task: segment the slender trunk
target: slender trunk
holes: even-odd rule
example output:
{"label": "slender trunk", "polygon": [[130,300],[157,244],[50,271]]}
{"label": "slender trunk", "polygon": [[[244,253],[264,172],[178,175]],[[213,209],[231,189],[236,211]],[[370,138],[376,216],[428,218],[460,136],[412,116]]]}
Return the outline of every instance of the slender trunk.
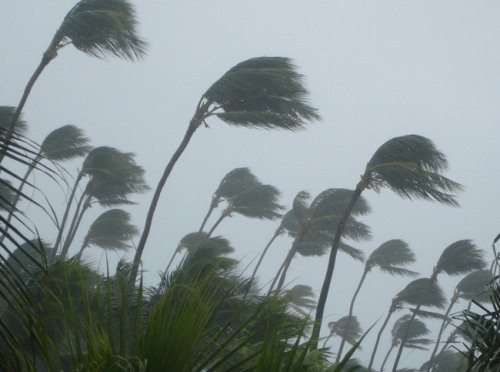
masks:
{"label": "slender trunk", "polygon": [[174,252],[174,253],[171,258],[165,270],[163,275],[166,276],[171,265],[174,259],[178,253],[180,253],[179,247],[181,246],[179,245]]}
{"label": "slender trunk", "polygon": [[132,265],[130,276],[130,281],[134,284],[136,279],[143,252],[150,232],[155,211],[163,188],[174,166],[186,148],[191,138],[196,130],[202,122],[204,115],[210,104],[211,103],[200,104],[194,117],[191,121],[185,134],[183,139],[167,165],[154,193],[147,215],[143,231],[136,249],[136,253]]}
{"label": "slender trunk", "polygon": [[251,276],[250,280],[253,281],[256,275],[256,273],[262,262],[264,257],[266,254],[269,248],[277,237],[282,234],[283,228],[280,226],[275,232],[274,234],[264,249]]}
{"label": "slender trunk", "polygon": [[54,259],[57,253],[58,248],[61,241],[65,225],[67,221],[71,206],[73,200],[79,183],[83,176],[83,173],[80,171],[77,177],[69,198],[68,201],[63,218],[61,222],[56,240],[54,244],[53,254],[52,258]]}
{"label": "slender trunk", "polygon": [[408,327],[407,327],[404,335],[403,335],[393,367],[393,372],[396,372],[399,362],[400,358],[401,358],[405,343],[408,337],[411,325],[415,318],[422,305],[428,294],[432,286],[437,279],[437,271],[434,271],[430,279],[429,284],[427,288],[422,295],[421,299],[419,303],[413,312],[411,317],[408,322]]}
{"label": "slender trunk", "polygon": [[388,359],[388,358],[395,346],[396,345],[392,344],[386,355],[380,368],[380,372],[383,372],[384,367]]}
{"label": "slender trunk", "polygon": [[84,214],[90,206],[91,196],[89,195],[85,195],[85,201],[79,213],[80,205],[79,205],[75,215],[71,226],[69,230],[62,249],[61,255],[62,259],[66,257],[72,242],[75,236],[80,224]]}
{"label": "slender trunk", "polygon": [[383,324],[377,336],[373,351],[370,360],[369,364],[366,371],[370,372],[373,364],[376,353],[380,340],[382,334],[384,330],[387,325],[390,318],[395,310],[395,306],[394,303],[393,303]]}
{"label": "slender trunk", "polygon": [[212,234],[219,225],[229,214],[228,209],[226,209],[215,223],[207,234],[207,239],[211,237]]}
{"label": "slender trunk", "polygon": [[439,331],[437,339],[433,351],[429,360],[429,364],[427,368],[427,372],[429,372],[433,366],[434,364],[433,360],[437,352],[441,338],[445,328],[449,322],[449,318],[448,317],[450,313],[452,308],[456,302],[458,298],[456,292],[455,294],[452,298],[449,305]]}
{"label": "slender trunk", "polygon": [[24,90],[23,94],[19,103],[10,121],[9,125],[6,129],[5,136],[3,140],[5,145],[0,153],[0,163],[2,162],[8,150],[8,146],[13,136],[13,132],[22,111],[32,88],[44,69],[57,54],[56,48],[51,45],[46,51],[43,55],[40,63],[31,77],[28,82]]}
{"label": "slender trunk", "polygon": [[12,202],[11,208],[6,218],[6,221],[4,225],[4,230],[0,239],[0,243],[4,241],[7,232],[8,232],[12,218],[16,210],[16,207],[21,197],[23,189],[30,175],[35,168],[37,163],[39,162],[42,156],[39,153],[33,160],[25,174],[18,188],[17,192],[13,201]]}
{"label": "slender trunk", "polygon": [[454,341],[455,336],[452,332],[442,347],[440,351],[435,358],[435,360],[432,364],[432,371],[435,371],[435,369],[439,362],[444,352],[451,342]]}
{"label": "slender trunk", "polygon": [[81,247],[79,251],[74,257],[78,259],[80,259],[82,255],[84,250],[89,246],[89,235],[87,234],[84,239],[84,242],[83,242]]}
{"label": "slender trunk", "polygon": [[269,296],[273,290],[274,286],[279,278],[281,273],[285,266],[286,262],[286,260],[284,260],[282,264],[278,270],[277,273],[274,278],[272,283],[271,284],[267,294]]}
{"label": "slender trunk", "polygon": [[283,287],[286,277],[286,275],[290,265],[298,250],[300,242],[301,242],[306,232],[306,228],[301,228],[300,232],[299,233],[295,238],[292,244],[292,246],[286,258],[285,259],[285,264],[282,270],[281,276],[277,286],[277,290],[279,290]]}
{"label": "slender trunk", "polygon": [[355,301],[364,281],[369,270],[366,266],[365,269],[363,273],[357,288],[354,294],[350,304],[349,312],[348,317],[348,321],[343,335],[342,336],[341,343],[338,350],[336,359],[336,363],[340,362],[341,357],[345,343],[345,339],[347,335],[350,325],[353,313],[353,309]]}
{"label": "slender trunk", "polygon": [[345,225],[350,215],[352,209],[360,196],[363,189],[361,183],[363,179],[358,184],[352,195],[351,199],[344,212],[338,224],[332,245],[327,270],[318,301],[313,329],[311,336],[312,340],[311,346],[311,350],[315,350],[317,349],[326,303],[335,266],[336,257],[338,252],[340,242]]}
{"label": "slender trunk", "polygon": [[211,204],[207,213],[203,220],[203,221],[198,232],[201,233],[203,230],[205,226],[208,219],[215,208],[216,206],[215,200],[212,200]]}

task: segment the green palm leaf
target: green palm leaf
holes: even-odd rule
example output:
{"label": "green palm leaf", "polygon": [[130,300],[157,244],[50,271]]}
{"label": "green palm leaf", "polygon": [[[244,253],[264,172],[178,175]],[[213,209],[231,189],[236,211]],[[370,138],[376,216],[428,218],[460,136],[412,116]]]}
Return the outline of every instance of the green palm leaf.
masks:
{"label": "green palm leaf", "polygon": [[337,335],[345,339],[345,341],[352,345],[354,345],[361,336],[363,332],[359,323],[356,316],[345,316],[334,322],[329,322],[328,325],[330,329],[330,335]]}
{"label": "green palm leaf", "polygon": [[91,150],[91,146],[88,145],[89,139],[83,135],[83,131],[74,125],[65,125],[53,131],[46,136],[40,147],[44,156],[53,161],[61,161],[68,160],[85,155]]}
{"label": "green palm leaf", "polygon": [[405,342],[405,347],[408,347],[424,345],[429,345],[432,341],[428,339],[424,339],[420,338],[429,334],[429,331],[425,323],[417,319],[410,322],[411,315],[404,315],[396,321],[391,332],[392,336],[392,341],[393,345],[398,345],[408,332],[407,339]]}
{"label": "green palm leaf", "polygon": [[[420,278],[411,282],[393,298],[394,303],[401,305],[404,303],[415,305],[422,303],[422,305],[431,307],[444,308],[446,300],[442,290],[437,283],[433,282],[428,278]],[[423,302],[420,301],[424,298]]]}
{"label": "green palm leaf", "polygon": [[267,219],[273,220],[281,217],[283,215],[279,212],[285,208],[278,203],[281,192],[276,187],[269,185],[256,184],[248,189],[243,191],[230,200],[230,211],[243,215],[250,218]]}
{"label": "green palm leaf", "polygon": [[483,258],[483,251],[478,248],[471,240],[461,240],[451,244],[442,252],[435,269],[435,273],[445,273],[449,275],[459,275],[468,273],[474,270],[479,270],[484,268],[486,264]]}

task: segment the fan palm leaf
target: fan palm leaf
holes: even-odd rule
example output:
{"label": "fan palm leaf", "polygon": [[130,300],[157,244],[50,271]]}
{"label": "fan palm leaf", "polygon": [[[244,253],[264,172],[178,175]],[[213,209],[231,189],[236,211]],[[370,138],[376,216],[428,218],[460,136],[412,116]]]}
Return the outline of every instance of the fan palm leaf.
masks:
{"label": "fan palm leaf", "polygon": [[142,235],[137,247],[131,278],[135,280],[144,247],[148,238],[156,208],[163,188],[175,164],[186,148],[196,130],[212,116],[216,116],[223,121],[229,124],[257,128],[295,130],[303,128],[306,124],[320,118],[316,110],[306,103],[308,94],[307,90],[303,87],[302,77],[288,58],[278,57],[260,57],[250,59],[239,64],[232,68],[217,81],[202,95],[182,141],[167,165],[154,193],[147,215]]}
{"label": "fan palm leaf", "polygon": [[[357,185],[350,201],[339,221],[332,245],[329,261],[318,303],[312,335],[313,339],[319,339],[320,329],[333,274],[340,241],[347,221],[362,192],[367,189],[379,190],[383,187],[389,188],[398,195],[407,199],[421,199],[433,201],[452,206],[459,206],[453,193],[462,190],[461,185],[445,177],[441,173],[447,170],[448,166],[446,158],[435,146],[432,141],[424,137],[412,134],[400,137],[396,137],[383,144],[374,154],[367,164],[365,171]],[[317,347],[317,343],[313,343],[313,350]]]}

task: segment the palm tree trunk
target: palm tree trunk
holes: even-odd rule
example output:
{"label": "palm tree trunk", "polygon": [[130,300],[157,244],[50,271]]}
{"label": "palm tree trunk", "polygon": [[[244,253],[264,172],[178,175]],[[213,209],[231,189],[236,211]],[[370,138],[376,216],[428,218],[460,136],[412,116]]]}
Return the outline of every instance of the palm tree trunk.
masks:
{"label": "palm tree trunk", "polygon": [[5,145],[0,153],[0,164],[7,153],[8,145],[13,136],[13,131],[19,119],[21,113],[24,107],[28,97],[32,88],[44,69],[57,54],[56,48],[51,45],[46,51],[43,55],[40,63],[28,82],[24,90],[23,94],[15,112],[12,117],[8,127],[3,141]]}
{"label": "palm tree trunk", "polygon": [[155,211],[163,188],[174,166],[186,148],[191,138],[196,130],[202,122],[203,116],[210,105],[209,101],[203,104],[200,103],[196,113],[190,123],[182,141],[167,165],[154,193],[147,215],[143,231],[137,247],[130,274],[130,279],[132,283],[135,283],[142,255],[150,232]]}
{"label": "palm tree trunk", "polygon": [[67,204],[63,218],[61,222],[56,240],[54,244],[54,246],[52,258],[54,259],[57,253],[58,248],[61,241],[65,225],[67,221],[72,202],[76,193],[77,188],[79,183],[83,176],[83,173],[80,171],[78,174],[76,179]]}
{"label": "palm tree trunk", "polygon": [[386,355],[380,368],[380,372],[383,372],[384,367],[388,359],[388,358],[392,351],[395,346],[396,345],[392,344]]}
{"label": "palm tree trunk", "polygon": [[384,330],[387,325],[390,318],[395,310],[394,308],[394,304],[392,304],[390,309],[386,318],[377,336],[376,342],[373,349],[369,364],[367,368],[368,372],[370,372],[373,364],[376,353],[380,340],[382,334]]}
{"label": "palm tree trunk", "polygon": [[336,360],[336,364],[340,361],[343,350],[345,343],[345,339],[347,335],[350,325],[353,313],[353,309],[355,301],[364,281],[369,270],[365,266],[365,269],[363,273],[357,288],[355,292],[351,301],[350,308],[349,307],[348,321],[343,335],[342,336],[341,343],[338,350]]}
{"label": "palm tree trunk", "polygon": [[201,233],[203,230],[205,226],[207,221],[214,209],[215,209],[216,205],[214,202],[214,200],[212,200],[211,204],[207,213],[203,220],[203,221],[198,232]]}
{"label": "palm tree trunk", "polygon": [[427,372],[429,372],[435,363],[434,364],[433,360],[437,352],[442,335],[446,326],[449,322],[448,317],[450,313],[452,308],[456,302],[458,298],[455,294],[451,300],[448,308],[444,315],[445,317],[441,325],[436,342],[435,341],[435,346],[429,360],[429,364],[427,368]]}
{"label": "palm tree trunk", "polygon": [[170,267],[173,262],[174,259],[178,253],[180,253],[179,247],[177,247],[177,248],[174,252],[165,270],[164,271],[164,277],[167,274]]}
{"label": "palm tree trunk", "polygon": [[437,279],[437,274],[438,274],[436,270],[434,270],[429,282],[428,288],[425,290],[419,303],[414,310],[411,317],[408,322],[408,327],[407,327],[404,335],[401,340],[400,346],[393,366],[393,372],[396,372],[402,353],[404,346],[409,334],[411,325],[421,307],[423,302],[427,296],[432,286]]}
{"label": "palm tree trunk", "polygon": [[282,264],[278,270],[277,273],[274,278],[272,283],[271,284],[267,294],[269,296],[273,290],[274,286],[279,278],[281,273],[285,266],[286,262],[286,260],[284,260]]}
{"label": "palm tree trunk", "polygon": [[330,254],[327,270],[320,294],[315,316],[315,321],[311,335],[312,341],[311,346],[311,350],[315,350],[317,349],[324,312],[332,278],[335,266],[336,258],[338,251],[340,242],[345,225],[350,215],[352,209],[359,198],[363,190],[361,184],[362,180],[357,186],[352,195],[351,199],[342,216],[337,227]]}
{"label": "palm tree trunk", "polygon": [[285,259],[285,264],[282,270],[281,276],[277,286],[277,290],[280,290],[284,284],[286,277],[286,275],[290,265],[298,250],[299,245],[303,238],[306,232],[306,229],[302,228],[301,229],[299,233],[295,238],[292,244],[292,246],[286,258]]}
{"label": "palm tree trunk", "polygon": [[[87,194],[83,194],[81,200],[85,200],[82,209],[81,206],[81,201],[76,209],[74,217],[63,246],[61,253],[61,258],[65,258],[67,254],[78,229],[82,219],[85,212],[90,206],[91,196]],[[80,209],[81,208],[81,212]]]}
{"label": "palm tree trunk", "polygon": [[256,275],[256,273],[262,262],[264,257],[266,254],[269,248],[277,237],[282,234],[283,228],[280,226],[275,232],[274,234],[264,249],[251,276],[250,281],[253,281]]}
{"label": "palm tree trunk", "polygon": [[455,336],[452,333],[442,347],[440,351],[435,358],[435,360],[432,364],[432,371],[435,371],[435,369],[438,364],[441,357],[446,349],[453,340]]}
{"label": "palm tree trunk", "polygon": [[212,234],[219,225],[223,220],[225,218],[230,214],[226,213],[226,209],[221,215],[217,221],[215,223],[207,234],[207,239],[210,238]]}

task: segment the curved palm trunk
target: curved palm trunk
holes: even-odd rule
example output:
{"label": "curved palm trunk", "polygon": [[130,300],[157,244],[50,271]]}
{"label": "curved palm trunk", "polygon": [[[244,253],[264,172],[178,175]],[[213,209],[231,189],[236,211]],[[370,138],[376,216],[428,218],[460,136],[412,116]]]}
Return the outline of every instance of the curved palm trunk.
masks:
{"label": "curved palm trunk", "polygon": [[432,286],[437,279],[437,271],[434,271],[430,279],[428,287],[424,292],[420,301],[413,312],[411,317],[408,322],[408,326],[403,337],[402,337],[401,341],[395,361],[393,367],[392,372],[396,372],[399,362],[400,358],[401,358],[405,343],[408,337],[412,323],[421,307],[423,302],[427,296]]}
{"label": "curved palm trunk", "polygon": [[54,244],[53,255],[52,253],[52,258],[55,258],[59,246],[61,241],[65,225],[67,221],[71,206],[73,200],[80,181],[83,177],[83,173],[79,172],[69,198],[68,201],[63,218],[61,222],[56,240]]}
{"label": "curved palm trunk", "polygon": [[437,352],[441,338],[445,328],[449,322],[448,317],[450,313],[452,308],[456,302],[458,298],[455,294],[451,300],[449,306],[444,315],[445,317],[441,325],[436,342],[435,341],[435,346],[429,360],[429,364],[427,368],[427,372],[428,372],[433,368],[434,364],[433,360]]}
{"label": "curved palm trunk", "polygon": [[313,329],[311,336],[312,340],[311,346],[311,350],[316,350],[317,348],[327,299],[334,270],[337,255],[342,234],[353,207],[359,198],[364,188],[362,185],[363,179],[357,186],[353,193],[352,197],[341,218],[337,227],[330,254],[327,270],[318,301]]}
{"label": "curved palm trunk", "polygon": [[277,290],[280,290],[284,284],[286,277],[286,275],[290,265],[298,250],[299,245],[303,238],[306,232],[306,231],[303,227],[301,230],[294,240],[292,244],[292,246],[284,262],[284,266],[282,270],[281,276],[277,286]]}
{"label": "curved palm trunk", "polygon": [[268,250],[276,238],[282,233],[283,229],[281,225],[275,232],[271,239],[270,240],[267,244],[263,251],[251,276],[250,281],[253,281],[256,275],[256,273],[262,262],[264,257],[266,254]]}
{"label": "curved palm trunk", "polygon": [[165,277],[168,272],[170,267],[173,262],[174,259],[179,252],[180,254],[179,245],[174,252],[174,253],[171,258],[165,270],[163,275],[164,275]]}
{"label": "curved palm trunk", "polygon": [[221,215],[217,221],[215,223],[207,234],[207,238],[210,238],[212,234],[219,225],[223,220],[224,219],[230,214],[225,212],[228,210],[225,210]]}
{"label": "curved palm trunk", "polygon": [[272,283],[271,284],[267,294],[269,296],[273,290],[274,286],[279,278],[282,271],[283,270],[286,263],[286,260],[284,260],[282,264],[278,270],[277,273],[274,278]]}
{"label": "curved palm trunk", "polygon": [[373,351],[370,360],[369,364],[367,368],[368,372],[370,372],[373,364],[376,353],[380,340],[382,334],[384,330],[387,325],[390,318],[394,312],[395,308],[394,304],[392,304],[390,309],[386,318],[377,336]]}
{"label": "curved palm trunk", "polygon": [[353,309],[355,301],[365,279],[368,272],[369,272],[368,268],[365,267],[365,269],[363,273],[357,288],[355,292],[351,301],[350,307],[349,309],[348,320],[345,331],[342,337],[341,343],[338,350],[336,360],[337,364],[340,361],[343,350],[345,343],[345,339],[347,335],[350,325],[353,313]]}
{"label": "curved palm trunk", "polygon": [[451,342],[453,342],[455,336],[452,333],[442,347],[440,351],[437,355],[434,362],[432,362],[432,367],[431,365],[432,371],[435,371],[435,369],[439,362],[444,352]]}
{"label": "curved palm trunk", "polygon": [[[76,209],[74,217],[63,246],[61,253],[61,257],[64,258],[66,257],[72,242],[75,236],[80,224],[84,214],[90,206],[91,196],[83,194],[81,200],[81,201],[85,200],[82,208],[81,205],[82,203],[80,202]],[[80,210],[81,207],[81,212]]]}
{"label": "curved palm trunk", "polygon": [[44,69],[50,62],[53,59],[57,56],[57,52],[56,48],[51,45],[46,51],[43,55],[40,63],[28,82],[24,90],[23,94],[15,112],[12,117],[8,127],[3,141],[5,145],[0,153],[0,163],[2,162],[7,150],[9,143],[12,138],[14,129],[19,119],[21,113],[24,107],[32,88]]}
{"label": "curved palm trunk", "polygon": [[205,226],[207,221],[214,209],[215,209],[216,205],[214,202],[214,200],[212,200],[211,204],[207,213],[203,220],[203,221],[198,232],[201,233],[203,230]]}
{"label": "curved palm trunk", "polygon": [[384,367],[388,359],[388,358],[395,346],[396,345],[392,344],[386,355],[380,368],[380,372],[383,372]]}
{"label": "curved palm trunk", "polygon": [[191,121],[181,143],[171,158],[165,169],[163,174],[158,184],[154,194],[147,214],[143,232],[138,243],[130,274],[130,282],[135,283],[142,255],[150,232],[155,211],[163,188],[174,166],[186,148],[191,138],[196,130],[202,122],[203,116],[210,105],[210,101],[203,104],[200,104],[194,117]]}

